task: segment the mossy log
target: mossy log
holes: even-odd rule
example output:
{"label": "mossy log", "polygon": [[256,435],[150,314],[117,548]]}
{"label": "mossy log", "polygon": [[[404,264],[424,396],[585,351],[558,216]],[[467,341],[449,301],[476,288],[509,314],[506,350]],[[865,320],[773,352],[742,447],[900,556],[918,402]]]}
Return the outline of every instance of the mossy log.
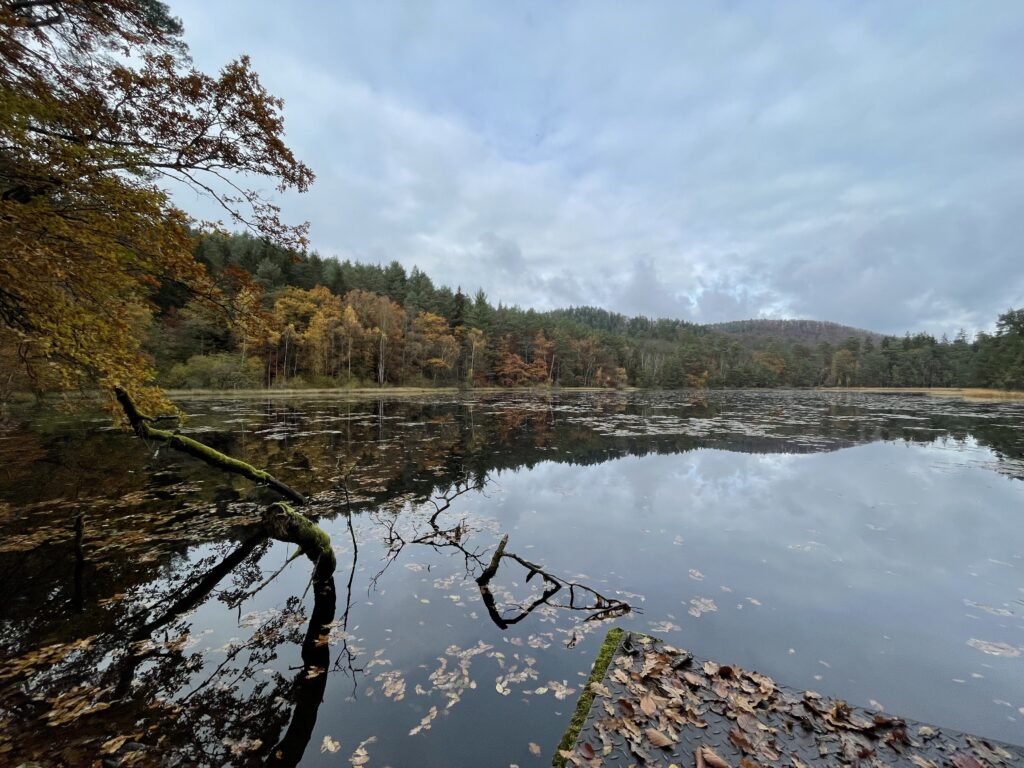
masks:
{"label": "mossy log", "polygon": [[607,634],[600,648],[587,681],[582,690],[568,728],[555,751],[552,761],[553,768],[565,768],[567,761],[562,752],[573,748],[589,713],[595,695],[591,684],[602,682],[625,633],[621,628],[612,628]]}
{"label": "mossy log", "polygon": [[153,427],[151,423],[154,419],[140,412],[128,392],[121,387],[115,387],[115,394],[134,432],[140,437],[165,443],[171,447],[193,456],[215,467],[244,476],[258,483],[264,484],[301,506],[307,502],[304,496],[266,471],[260,470],[245,462],[222,453],[200,442],[177,433]]}
{"label": "mossy log", "polygon": [[314,585],[331,578],[336,567],[336,560],[329,535],[312,521],[295,511],[287,503],[275,502],[264,512],[263,525],[270,536],[275,539],[296,544],[314,564]]}
{"label": "mossy log", "polygon": [[[151,426],[153,419],[140,412],[130,395],[121,387],[115,387],[115,394],[125,413],[131,427],[139,437],[156,440],[201,459],[210,465],[245,476],[257,482],[266,484],[299,504],[307,503],[304,496],[266,472],[216,450],[196,440]],[[336,561],[329,535],[313,522],[295,511],[286,503],[276,502],[265,511],[262,522],[267,535],[279,540],[297,544],[315,566],[313,580],[318,585],[331,578],[336,567]]]}

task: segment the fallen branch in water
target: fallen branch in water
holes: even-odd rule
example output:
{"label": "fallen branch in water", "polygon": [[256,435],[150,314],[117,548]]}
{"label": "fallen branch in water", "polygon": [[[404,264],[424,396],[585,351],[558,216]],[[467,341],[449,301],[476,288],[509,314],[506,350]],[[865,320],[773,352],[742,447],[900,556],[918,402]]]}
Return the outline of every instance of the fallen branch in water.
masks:
{"label": "fallen branch in water", "polygon": [[[443,527],[438,520],[441,513],[448,509],[454,499],[471,490],[471,485],[467,484],[455,484],[453,492],[431,501],[436,511],[426,520],[429,530],[413,538],[405,539],[397,529],[397,520],[382,521],[387,531],[386,540],[388,550],[384,567],[370,582],[375,583],[408,543],[428,545],[438,552],[451,549],[461,553],[465,560],[467,576],[479,571],[474,577],[489,617],[502,630],[521,621],[542,605],[587,613],[584,621],[591,622],[613,618],[637,610],[624,601],[603,595],[592,587],[557,576],[542,566],[507,550],[509,535],[504,533],[489,558],[485,559],[485,552],[476,552],[469,549],[464,541],[471,532],[465,518],[451,527]],[[544,583],[544,590],[531,596],[527,603],[504,606],[515,611],[512,615],[501,612],[490,585],[505,560],[512,560],[527,570],[526,582],[539,575]],[[555,601],[555,596],[564,590],[569,600]]]}
{"label": "fallen branch in water", "polygon": [[[115,387],[115,393],[133,430],[141,438],[158,440],[227,471],[234,472],[266,484],[301,504],[305,503],[304,496],[264,471],[259,470],[246,463],[220,452],[196,440],[174,433],[152,427],[149,423],[152,419],[141,413],[127,391],[120,387]],[[311,520],[295,511],[290,505],[277,501],[265,511],[262,521],[266,534],[277,540],[297,544],[301,550],[314,564],[313,582],[318,585],[331,578],[336,567],[336,560],[329,535]]]}
{"label": "fallen branch in water", "polygon": [[491,561],[476,580],[477,584],[482,587],[489,583],[496,573],[508,542],[508,535],[506,532],[502,537],[492,556]]}
{"label": "fallen branch in water", "polygon": [[260,470],[245,462],[222,453],[198,441],[175,432],[159,429],[151,425],[154,419],[140,412],[128,392],[121,387],[115,387],[115,394],[133,431],[142,438],[161,442],[221,469],[241,475],[258,483],[265,484],[301,506],[307,502],[304,496],[266,471]]}

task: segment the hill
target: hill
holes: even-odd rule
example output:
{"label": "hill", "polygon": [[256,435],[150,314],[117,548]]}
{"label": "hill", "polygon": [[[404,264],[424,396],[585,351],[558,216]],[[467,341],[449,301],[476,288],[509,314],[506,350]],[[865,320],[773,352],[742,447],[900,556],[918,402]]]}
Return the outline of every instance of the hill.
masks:
{"label": "hill", "polygon": [[875,343],[882,341],[883,335],[863,329],[826,321],[773,319],[753,319],[704,325],[708,330],[729,336],[747,344],[759,346],[771,339],[814,345],[826,342],[835,346],[853,337],[862,340],[870,338]]}

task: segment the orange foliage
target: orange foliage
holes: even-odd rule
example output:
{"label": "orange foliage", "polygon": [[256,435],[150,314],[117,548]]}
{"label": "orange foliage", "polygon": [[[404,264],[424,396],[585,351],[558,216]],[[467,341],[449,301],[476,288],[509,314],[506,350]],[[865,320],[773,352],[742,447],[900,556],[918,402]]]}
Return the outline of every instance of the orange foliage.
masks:
{"label": "orange foliage", "polygon": [[[141,339],[153,313],[152,294],[163,283],[174,283],[217,305],[231,317],[252,317],[259,295],[249,286],[232,305],[192,256],[194,232],[218,225],[195,221],[171,203],[166,184],[176,181],[218,201],[231,221],[292,246],[304,245],[305,228],[283,225],[277,207],[238,182],[248,176],[273,179],[280,189],[306,190],[314,176],[284,145],[281,102],[266,92],[245,57],[228,64],[216,78],[194,70],[178,37],[180,29],[161,4],[119,0],[65,2],[51,6],[4,3],[0,11],[0,322],[51,380],[65,388],[90,386],[131,388],[143,409],[162,405],[162,396],[152,384],[152,363],[141,349]],[[257,332],[250,322],[241,335]]]}

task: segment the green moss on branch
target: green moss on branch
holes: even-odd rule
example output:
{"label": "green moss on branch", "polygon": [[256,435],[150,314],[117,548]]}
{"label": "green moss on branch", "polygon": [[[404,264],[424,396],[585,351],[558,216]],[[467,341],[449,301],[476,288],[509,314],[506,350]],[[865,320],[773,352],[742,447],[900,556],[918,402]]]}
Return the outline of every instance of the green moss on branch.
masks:
{"label": "green moss on branch", "polygon": [[268,533],[272,538],[296,544],[301,548],[303,552],[314,564],[314,581],[322,581],[331,577],[336,567],[336,560],[329,535],[312,521],[295,511],[286,503],[278,502],[271,505],[264,514],[263,523]]}
{"label": "green moss on branch", "polygon": [[613,628],[608,632],[596,658],[589,677],[578,700],[576,708],[572,716],[569,727],[555,751],[552,764],[556,768],[564,768],[567,760],[561,755],[562,751],[572,750],[589,713],[595,695],[591,687],[591,683],[600,683],[604,678],[624,634],[624,630],[620,628]]}
{"label": "green moss on branch", "polygon": [[306,500],[304,496],[269,473],[240,460],[222,453],[198,441],[171,431],[156,428],[150,424],[154,419],[140,412],[131,396],[121,387],[115,387],[115,394],[134,432],[140,437],[161,442],[219,468],[245,477],[258,483],[266,485],[298,504],[305,504]]}

